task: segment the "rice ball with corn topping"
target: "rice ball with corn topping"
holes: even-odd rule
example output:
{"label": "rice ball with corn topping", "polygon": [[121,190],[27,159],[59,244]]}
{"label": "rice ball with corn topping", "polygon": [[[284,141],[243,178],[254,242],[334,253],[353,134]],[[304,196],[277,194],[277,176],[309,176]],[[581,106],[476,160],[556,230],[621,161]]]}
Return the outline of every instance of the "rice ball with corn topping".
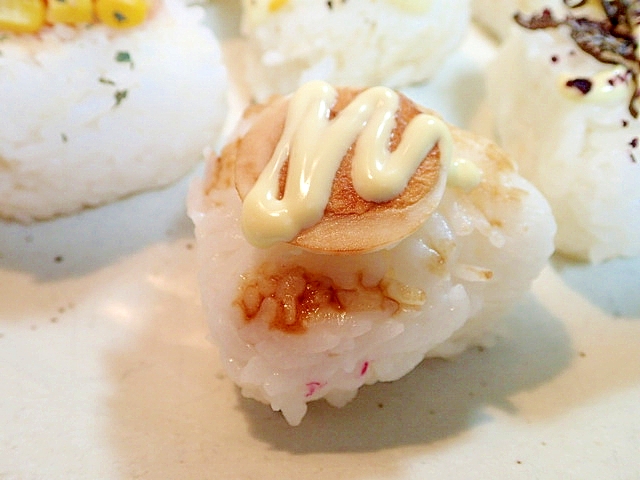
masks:
{"label": "rice ball with corn topping", "polygon": [[320,79],[339,85],[384,85],[395,88],[426,80],[435,74],[448,56],[461,42],[469,25],[469,0],[328,0],[243,0],[242,31],[248,42],[247,82],[256,99],[263,100],[274,93],[288,93],[309,80]]}
{"label": "rice ball with corn topping", "polygon": [[73,213],[85,207],[100,205],[143,190],[165,186],[183,176],[201,159],[203,149],[216,145],[227,113],[227,76],[218,41],[203,22],[204,12],[201,7],[189,7],[179,0],[147,1],[129,0],[124,7],[116,0],[100,0],[87,3],[77,0],[68,4],[75,7],[65,11],[55,2],[35,1],[0,3],[0,118],[4,119],[0,124],[0,217],[25,222]]}

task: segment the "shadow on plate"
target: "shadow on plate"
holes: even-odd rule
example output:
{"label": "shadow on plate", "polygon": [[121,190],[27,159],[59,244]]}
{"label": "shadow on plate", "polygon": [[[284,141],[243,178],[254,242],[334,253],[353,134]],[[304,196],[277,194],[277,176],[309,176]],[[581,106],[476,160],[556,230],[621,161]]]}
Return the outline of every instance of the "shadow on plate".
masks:
{"label": "shadow on plate", "polygon": [[241,3],[234,0],[217,0],[206,5],[205,10],[206,16],[206,20],[213,29],[218,39],[222,42],[232,38],[239,37],[241,17]]}
{"label": "shadow on plate", "polygon": [[640,257],[633,258],[617,259],[595,265],[575,261],[559,255],[554,255],[551,263],[554,269],[567,285],[601,310],[617,318],[634,319],[640,319]]}
{"label": "shadow on plate", "polygon": [[399,381],[363,387],[354,401],[339,410],[321,401],[312,403],[300,427],[290,427],[279,413],[258,402],[242,398],[231,381],[225,375],[215,348],[206,342],[207,330],[201,309],[186,293],[196,290],[195,272],[187,271],[171,280],[184,293],[178,296],[169,289],[160,292],[153,300],[157,314],[129,337],[131,341],[109,350],[103,359],[110,386],[105,401],[104,426],[114,461],[125,478],[222,478],[245,479],[319,478],[319,470],[335,479],[397,478],[415,455],[431,456],[457,439],[473,437],[475,430],[487,427],[492,431],[502,431],[506,423],[547,425],[640,381],[640,369],[621,366],[630,356],[607,360],[622,342],[634,341],[637,336],[613,335],[595,347],[581,339],[574,326],[555,316],[532,294],[527,295],[515,311],[507,317],[497,345],[486,349],[472,349],[452,360],[427,360]]}
{"label": "shadow on plate", "polygon": [[355,400],[342,409],[336,409],[323,402],[312,403],[301,425],[293,428],[267,406],[242,398],[239,403],[251,426],[252,434],[278,449],[302,454],[322,452],[356,452],[373,451],[407,445],[430,444],[456,435],[479,424],[493,421],[487,407],[493,407],[514,415],[520,414],[508,398],[519,392],[529,390],[552,379],[570,365],[575,356],[570,339],[561,322],[546,311],[532,298],[528,298],[519,309],[506,319],[506,326],[510,333],[493,347],[486,349],[472,349],[452,360],[427,359],[406,377],[391,383],[380,383],[362,388]]}
{"label": "shadow on plate", "polygon": [[185,202],[190,176],[166,188],[142,193],[99,207],[85,210],[77,214],[27,225],[0,221],[0,270],[15,271],[28,274],[41,283],[69,277],[80,277],[113,263],[154,243],[189,237],[193,235],[193,227],[186,214]]}
{"label": "shadow on plate", "polygon": [[[162,313],[137,334],[134,342],[110,351],[104,359],[111,386],[106,400],[107,416],[106,431],[116,463],[126,478],[290,478],[317,454],[326,455],[349,479],[370,478],[371,469],[337,453],[374,452],[385,457],[385,470],[392,475],[403,469],[404,454],[398,454],[397,447],[416,446],[422,450],[435,443],[466,431],[484,422],[492,422],[491,408],[497,408],[514,415],[519,413],[510,400],[511,396],[549,381],[565,370],[574,357],[572,346],[561,322],[549,315],[532,296],[527,297],[519,310],[509,317],[510,332],[492,348],[471,350],[452,361],[432,360],[424,362],[402,380],[362,388],[357,398],[341,410],[315,401],[300,426],[292,427],[267,406],[239,396],[238,390],[224,374],[216,350],[204,341],[207,331],[199,307],[165,292],[155,301]],[[191,288],[192,275],[174,281]]]}

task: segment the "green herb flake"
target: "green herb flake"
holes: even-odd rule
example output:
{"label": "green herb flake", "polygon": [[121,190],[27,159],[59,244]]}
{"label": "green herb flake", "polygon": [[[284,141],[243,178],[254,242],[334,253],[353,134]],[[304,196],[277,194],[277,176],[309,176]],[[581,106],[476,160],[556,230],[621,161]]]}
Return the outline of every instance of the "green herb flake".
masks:
{"label": "green herb flake", "polygon": [[66,143],[68,140],[68,138],[66,134],[65,133],[61,133],[61,139],[63,143]]}
{"label": "green herb flake", "polygon": [[117,106],[126,98],[128,94],[128,90],[117,90],[114,95],[116,101],[115,106]]}
{"label": "green herb flake", "polygon": [[120,63],[128,63],[130,64],[130,68],[133,69],[134,64],[128,51],[118,51],[115,56],[115,60]]}
{"label": "green herb flake", "polygon": [[131,62],[131,58],[129,52],[125,51],[118,51],[115,58],[117,62]]}
{"label": "green herb flake", "polygon": [[108,85],[115,85],[115,83],[114,81],[104,77],[99,77],[98,81],[103,84]]}

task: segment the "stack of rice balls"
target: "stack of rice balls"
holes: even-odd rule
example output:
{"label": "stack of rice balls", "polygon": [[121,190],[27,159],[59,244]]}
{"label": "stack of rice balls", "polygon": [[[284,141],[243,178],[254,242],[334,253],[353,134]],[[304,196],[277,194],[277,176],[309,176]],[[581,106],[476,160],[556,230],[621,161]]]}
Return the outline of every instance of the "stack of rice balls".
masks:
{"label": "stack of rice balls", "polygon": [[227,73],[222,61],[219,43],[203,22],[204,12],[201,7],[190,7],[180,0],[72,0],[66,1],[21,0],[0,2],[0,182],[0,217],[25,222],[69,214],[86,207],[97,206],[140,191],[167,185],[187,173],[201,160],[203,148],[215,146],[227,114]]}

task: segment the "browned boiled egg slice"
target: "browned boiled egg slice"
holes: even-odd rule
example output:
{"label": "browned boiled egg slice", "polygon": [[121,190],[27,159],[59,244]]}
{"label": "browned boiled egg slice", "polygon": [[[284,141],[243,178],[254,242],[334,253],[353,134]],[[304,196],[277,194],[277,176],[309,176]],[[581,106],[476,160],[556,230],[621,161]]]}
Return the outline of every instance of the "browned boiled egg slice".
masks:
{"label": "browned boiled egg slice", "polygon": [[[346,117],[363,108],[363,92],[369,96],[379,93],[396,99],[397,107],[390,109],[392,120],[387,132],[376,121],[385,116],[376,100],[371,102],[372,111],[364,116],[373,138],[381,135],[387,155],[395,156],[396,169],[408,174],[395,194],[393,188],[385,193],[383,184],[370,183],[367,195],[357,185],[354,164],[361,163],[363,156],[358,154],[357,142],[365,133],[364,127],[356,127],[357,135],[346,143],[334,167],[328,167],[328,173],[319,173],[332,155],[319,155],[324,160],[298,177],[296,173],[300,168],[292,163],[294,153],[299,153],[308,136],[316,137],[314,124],[299,136],[297,145],[286,144],[284,150],[279,150],[289,130],[288,117],[298,115],[291,108],[292,97],[276,97],[263,107],[253,107],[247,114],[250,118],[248,131],[224,150],[219,163],[224,164],[235,163],[235,187],[245,203],[243,215],[255,215],[255,198],[271,197],[271,205],[276,205],[275,210],[265,213],[259,228],[282,213],[288,215],[290,210],[305,208],[316,192],[303,196],[316,177],[331,176],[326,188],[327,198],[322,201],[318,216],[307,216],[280,240],[317,253],[346,254],[371,252],[393,245],[415,232],[438,206],[446,186],[447,168],[450,161],[452,138],[447,125],[435,114],[419,107],[402,94],[349,88],[337,88],[329,106],[327,125],[340,122],[350,124]],[[252,239],[250,230],[257,224],[253,217],[243,219],[245,234],[251,243],[267,247],[277,241],[262,241],[261,237]],[[265,171],[271,170],[271,192],[260,191],[258,197],[254,193],[264,181]],[[319,132],[313,148],[320,149],[331,143],[333,137],[324,137]],[[303,192],[285,204],[289,182]],[[417,158],[405,165],[403,157],[413,154]],[[423,145],[416,150],[410,138],[418,139]],[[274,167],[273,157],[282,157],[281,163]],[[388,167],[379,163],[371,168],[383,170]],[[318,110],[314,103],[311,112]],[[436,134],[428,129],[435,128]]]}

